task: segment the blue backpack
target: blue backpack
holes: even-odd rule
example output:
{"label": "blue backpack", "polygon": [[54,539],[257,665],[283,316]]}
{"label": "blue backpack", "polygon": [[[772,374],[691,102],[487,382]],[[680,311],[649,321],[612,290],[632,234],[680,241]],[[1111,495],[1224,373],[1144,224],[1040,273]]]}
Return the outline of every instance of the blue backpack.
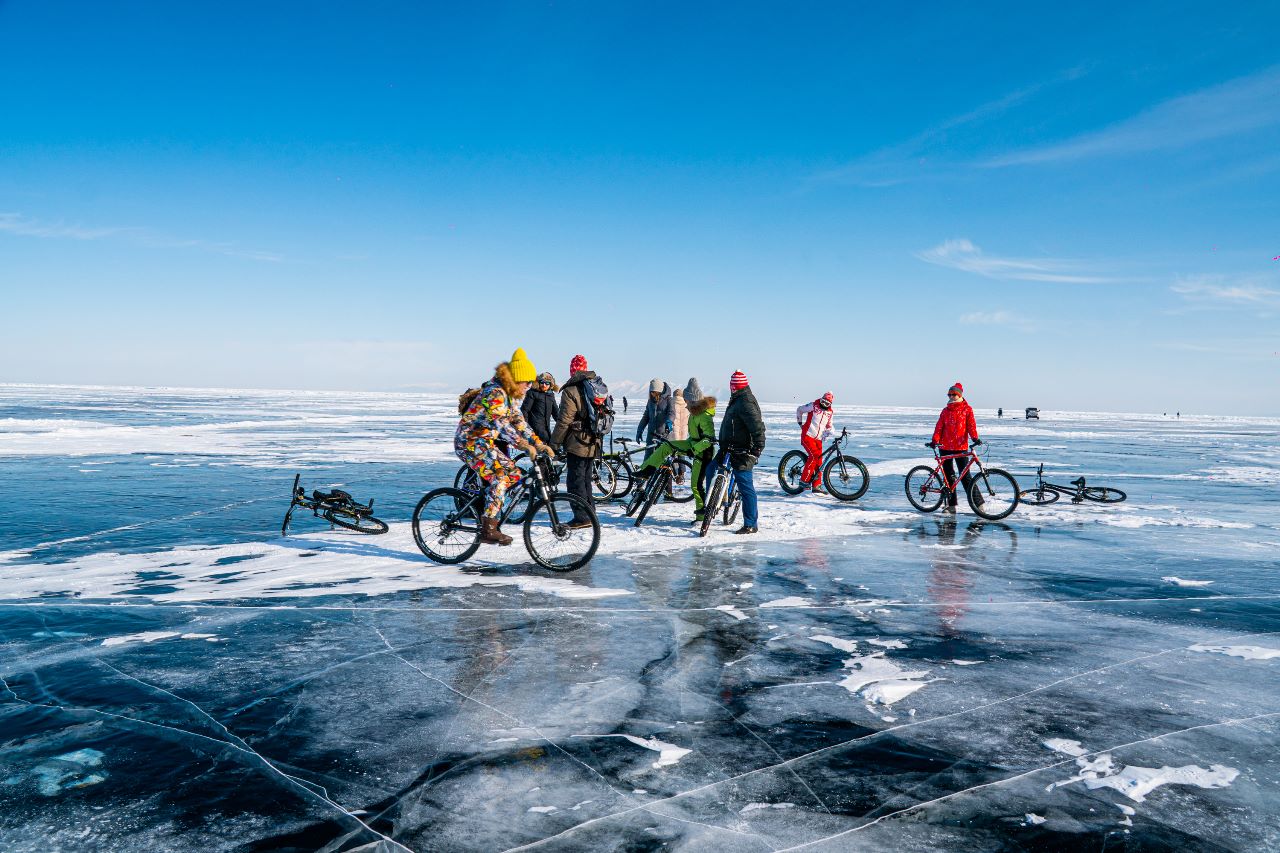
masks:
{"label": "blue backpack", "polygon": [[598,377],[583,380],[580,386],[584,399],[582,432],[588,436],[599,439],[608,435],[613,429],[615,414],[613,407],[613,399],[605,382]]}

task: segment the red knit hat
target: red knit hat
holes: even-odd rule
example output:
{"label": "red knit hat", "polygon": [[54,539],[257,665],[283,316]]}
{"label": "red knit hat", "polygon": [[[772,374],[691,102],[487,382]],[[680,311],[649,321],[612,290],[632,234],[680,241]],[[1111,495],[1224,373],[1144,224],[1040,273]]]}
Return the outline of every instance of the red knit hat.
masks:
{"label": "red knit hat", "polygon": [[571,359],[569,370],[571,374],[588,370],[588,364],[585,356],[578,354]]}
{"label": "red knit hat", "polygon": [[962,383],[957,382],[948,389],[948,392],[954,391],[963,396],[964,390]]}
{"label": "red knit hat", "polygon": [[745,374],[740,371],[736,371],[731,375],[730,382],[730,387],[731,391],[736,391],[747,387],[749,383]]}
{"label": "red knit hat", "polygon": [[821,399],[825,401],[829,405],[834,402],[834,395],[830,392],[825,392]]}

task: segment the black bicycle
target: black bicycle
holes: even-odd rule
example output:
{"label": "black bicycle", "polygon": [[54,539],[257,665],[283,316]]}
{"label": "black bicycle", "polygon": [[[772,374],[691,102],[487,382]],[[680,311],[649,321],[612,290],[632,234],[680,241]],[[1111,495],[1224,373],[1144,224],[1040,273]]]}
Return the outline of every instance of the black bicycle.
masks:
{"label": "black bicycle", "polygon": [[1087,501],[1102,503],[1117,503],[1126,500],[1127,494],[1121,490],[1110,487],[1087,486],[1086,478],[1082,476],[1072,481],[1070,486],[1062,486],[1046,482],[1043,477],[1044,466],[1042,462],[1037,469],[1037,484],[1032,488],[1019,492],[1020,500],[1031,505],[1040,506],[1054,503],[1062,496],[1070,496],[1071,502],[1077,504]]}
{"label": "black bicycle", "polygon": [[673,451],[656,471],[651,474],[640,489],[633,492],[623,513],[627,516],[636,515],[635,526],[639,527],[651,508],[661,499],[671,500],[678,503],[684,503],[693,498],[691,471],[691,463],[668,439],[659,439],[659,445],[670,445]]}
{"label": "black bicycle", "polygon": [[[841,452],[841,446],[848,441],[848,432],[846,427],[824,452],[819,467],[822,472],[823,485],[830,494],[843,501],[855,501],[865,493],[869,486],[869,473],[864,463],[855,457]],[[789,495],[799,495],[807,486],[801,480],[808,456],[804,450],[791,450],[782,457],[778,469],[779,482],[783,491]]]}
{"label": "black bicycle", "polygon": [[[499,518],[499,524],[507,523],[516,508],[532,500],[523,518],[523,541],[530,555],[539,566],[558,571],[570,571],[585,565],[592,559],[599,545],[601,527],[593,509],[575,495],[553,490],[554,473],[544,455],[536,459],[525,476],[512,488]],[[431,491],[420,500],[413,513],[412,528],[416,544],[429,559],[442,564],[458,564],[470,558],[480,547],[479,534],[485,503],[484,492],[445,487]],[[568,523],[575,517],[592,519],[590,527],[572,528]]]}
{"label": "black bicycle", "polygon": [[704,513],[699,529],[699,536],[704,537],[708,534],[714,517],[718,514],[722,514],[724,526],[731,525],[736,518],[741,508],[741,495],[738,491],[727,451],[715,455],[709,472],[706,502],[704,506]]}
{"label": "black bicycle", "polygon": [[386,523],[372,516],[373,498],[366,504],[359,504],[348,492],[338,489],[325,492],[315,489],[309,497],[300,485],[300,474],[296,474],[292,490],[292,498],[281,527],[281,535],[286,537],[293,513],[299,507],[313,511],[314,517],[322,517],[334,525],[364,534],[385,534],[389,529]]}
{"label": "black bicycle", "polygon": [[[601,463],[612,469],[615,485],[611,498],[621,500],[630,496],[634,499],[632,489],[637,478],[636,471],[640,467],[632,461],[632,457],[646,453],[648,448],[642,445],[630,450],[627,445],[635,443],[628,439],[610,437],[610,452],[603,455]],[[667,489],[665,496],[666,500],[678,503],[685,503],[693,499],[692,482],[692,462],[682,455],[674,461],[674,475]],[[622,445],[624,450],[620,452],[614,452],[611,445],[615,441]]]}

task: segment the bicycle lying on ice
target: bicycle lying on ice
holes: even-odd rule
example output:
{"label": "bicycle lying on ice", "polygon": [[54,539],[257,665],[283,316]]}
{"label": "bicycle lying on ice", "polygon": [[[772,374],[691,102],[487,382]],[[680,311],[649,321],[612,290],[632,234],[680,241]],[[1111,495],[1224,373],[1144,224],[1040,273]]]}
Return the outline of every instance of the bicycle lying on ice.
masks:
{"label": "bicycle lying on ice", "polygon": [[1044,464],[1038,465],[1036,486],[1019,492],[1020,500],[1030,505],[1041,506],[1055,503],[1061,496],[1070,496],[1071,502],[1077,504],[1087,501],[1102,503],[1117,503],[1126,500],[1127,494],[1121,490],[1110,487],[1087,486],[1085,476],[1072,481],[1070,486],[1062,486],[1046,482],[1043,477]]}
{"label": "bicycle lying on ice", "polygon": [[389,529],[386,523],[372,516],[373,498],[366,505],[355,501],[349,493],[339,489],[323,492],[315,489],[309,497],[300,485],[300,474],[296,474],[291,494],[291,503],[282,523],[281,536],[287,536],[290,523],[295,510],[300,507],[312,511],[314,517],[322,517],[334,525],[364,534],[385,534]]}
{"label": "bicycle lying on ice", "polygon": [[[595,554],[600,542],[601,528],[593,509],[575,495],[554,490],[555,474],[547,457],[539,456],[509,492],[499,517],[499,525],[507,522],[519,508],[529,505],[523,512],[522,531],[525,548],[538,565],[557,571],[570,571],[587,564]],[[429,491],[418,503],[411,518],[415,543],[429,559],[442,564],[458,564],[470,558],[480,547],[480,527],[485,505],[484,489],[471,491],[449,487]],[[591,518],[590,527],[572,528],[568,523],[575,518]]]}
{"label": "bicycle lying on ice", "polygon": [[[822,474],[823,485],[832,496],[844,501],[853,501],[865,494],[869,485],[869,473],[864,463],[855,457],[841,453],[841,446],[848,441],[848,431],[846,427],[824,452],[818,467]],[[782,457],[778,469],[779,482],[783,491],[789,495],[799,495],[805,488],[802,476],[808,457],[804,450],[791,450]]]}
{"label": "bicycle lying on ice", "polygon": [[[905,477],[906,494],[912,505],[921,512],[932,512],[938,509],[943,503],[976,467],[966,491],[966,497],[974,513],[989,520],[1000,520],[1012,513],[1019,503],[1019,490],[1016,480],[1003,469],[985,467],[976,451],[964,453],[943,453],[931,442],[926,445],[933,449],[936,466],[919,465],[911,469]],[[956,483],[950,480],[945,469],[945,462],[968,459]]]}

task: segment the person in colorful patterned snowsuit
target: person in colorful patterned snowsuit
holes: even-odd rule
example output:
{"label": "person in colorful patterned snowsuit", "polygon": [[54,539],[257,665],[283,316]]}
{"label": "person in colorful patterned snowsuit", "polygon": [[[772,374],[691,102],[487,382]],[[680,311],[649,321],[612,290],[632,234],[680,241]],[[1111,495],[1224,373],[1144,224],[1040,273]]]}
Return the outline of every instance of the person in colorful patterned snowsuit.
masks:
{"label": "person in colorful patterned snowsuit", "polygon": [[510,361],[498,364],[493,377],[473,395],[464,395],[462,415],[457,428],[454,445],[456,455],[486,483],[486,502],[481,525],[480,542],[490,544],[511,545],[512,539],[499,531],[498,522],[507,490],[521,480],[521,473],[498,442],[524,450],[531,456],[551,452],[527,424],[520,412],[519,403],[538,374],[523,349],[516,349]]}
{"label": "person in colorful patterned snowsuit", "polygon": [[801,476],[802,485],[811,485],[814,492],[820,492],[822,488],[821,462],[823,455],[823,442],[834,436],[833,422],[834,414],[832,392],[826,392],[821,398],[797,408],[796,417],[797,421],[802,430],[802,445],[807,454],[807,460]]}
{"label": "person in colorful patterned snowsuit", "polygon": [[[953,486],[960,473],[969,462],[969,442],[971,438],[974,446],[981,444],[972,407],[964,398],[964,387],[959,381],[948,389],[948,405],[941,411],[929,446],[938,448],[944,456],[956,454],[955,458],[944,460],[944,467],[949,481]],[[948,494],[944,512],[956,513],[957,501],[957,490],[953,488]],[[965,474],[962,484],[967,493],[973,479],[971,475]],[[977,494],[977,502],[982,504],[982,495]]]}

